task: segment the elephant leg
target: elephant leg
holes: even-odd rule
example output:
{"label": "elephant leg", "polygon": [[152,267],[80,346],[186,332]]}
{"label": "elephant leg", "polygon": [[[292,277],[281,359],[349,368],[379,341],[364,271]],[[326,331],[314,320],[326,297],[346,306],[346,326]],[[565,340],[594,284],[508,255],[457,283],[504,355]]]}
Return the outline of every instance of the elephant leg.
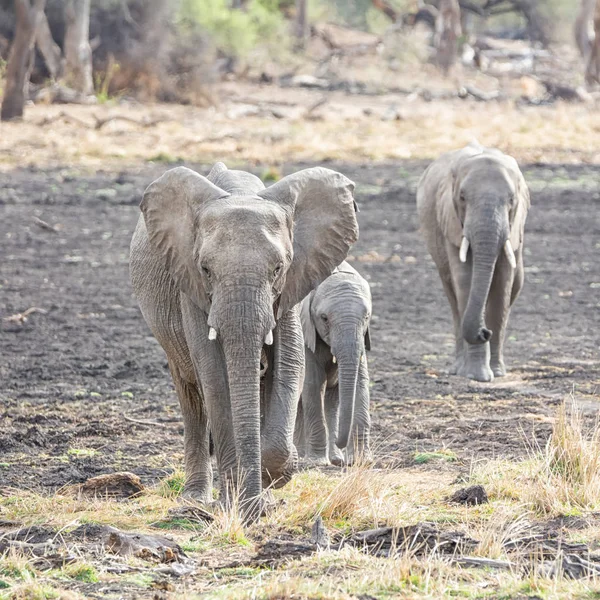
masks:
{"label": "elephant leg", "polygon": [[186,338],[203,397],[210,424],[210,428],[219,475],[220,500],[228,505],[234,496],[237,485],[238,464],[232,423],[233,421],[229,396],[224,356],[220,344],[216,341],[208,340],[208,327],[205,314],[189,300],[182,298],[182,311],[186,329]]}
{"label": "elephant leg", "polygon": [[185,472],[186,478],[184,496],[188,497],[203,503],[208,503],[212,496],[212,469],[210,461],[208,415],[196,385],[185,380],[180,374],[178,369],[173,363],[169,362],[169,367],[181,407],[184,423],[184,442]]}
{"label": "elephant leg", "polygon": [[261,433],[261,457],[264,486],[282,487],[290,480],[297,467],[298,460],[297,451],[293,442],[295,421],[304,378],[305,359],[304,352],[304,340],[300,320],[299,306],[296,306],[280,318],[274,331],[274,362],[272,370],[272,378],[271,393],[266,395],[264,423]]}
{"label": "elephant leg", "polygon": [[451,279],[448,278],[447,274],[443,275],[440,273],[443,286],[451,308],[453,319],[455,342],[455,360],[453,365],[450,370],[451,375],[457,374],[462,368],[464,364],[463,345],[463,340],[461,332],[461,319],[458,302]]}
{"label": "elephant leg", "polygon": [[306,367],[302,398],[304,421],[304,428],[306,448],[306,459],[310,464],[325,465],[329,464],[327,449],[327,432],[324,411],[324,401],[327,377],[326,372],[311,350],[306,349]]}
{"label": "elephant leg", "polygon": [[508,320],[515,275],[506,258],[503,254],[498,260],[491,286],[486,311],[486,322],[494,333],[490,341],[491,359],[491,368],[495,377],[501,377],[507,374],[504,359],[504,344],[506,328]]}
{"label": "elephant leg", "polygon": [[465,377],[479,381],[488,382],[493,380],[493,373],[490,367],[490,346],[489,342],[482,344],[468,344],[462,337],[462,322],[469,297],[471,282],[471,257],[469,256],[466,263],[460,263],[457,250],[453,249],[449,257],[453,283],[456,297],[458,314],[458,323],[456,339],[457,353],[461,347],[462,360],[457,361],[458,368],[456,374]]}
{"label": "elephant leg", "polygon": [[329,462],[334,465],[338,466],[342,466],[344,462],[344,457],[342,451],[337,447],[336,442],[338,436],[339,420],[339,387],[337,384],[331,387],[327,387],[325,391],[323,405],[326,428],[328,455]]}
{"label": "elephant leg", "polygon": [[369,407],[370,403],[369,376],[366,356],[363,356],[359,366],[358,380],[357,385],[356,403],[354,417],[353,431],[347,451],[347,464],[353,464],[356,460],[365,461],[370,460],[370,430],[371,426],[370,411]]}

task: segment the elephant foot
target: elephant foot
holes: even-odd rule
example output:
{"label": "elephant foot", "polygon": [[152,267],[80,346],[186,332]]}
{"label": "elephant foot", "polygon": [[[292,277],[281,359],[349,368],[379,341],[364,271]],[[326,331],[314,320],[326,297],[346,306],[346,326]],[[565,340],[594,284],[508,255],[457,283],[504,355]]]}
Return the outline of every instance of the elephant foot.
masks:
{"label": "elephant foot", "polygon": [[449,372],[450,375],[460,375],[461,372],[464,368],[464,360],[461,356],[460,358],[456,358],[452,366],[450,367]]}
{"label": "elephant foot", "polygon": [[262,454],[262,459],[263,467],[262,478],[263,488],[267,488],[271,487],[275,489],[281,488],[289,482],[296,471],[298,467],[298,454],[294,445],[290,450],[270,449],[265,449]]}
{"label": "elephant foot", "polygon": [[467,372],[466,377],[473,380],[481,382],[490,382],[494,380],[494,373],[488,366],[484,366],[476,369],[468,369]]}
{"label": "elephant foot", "polygon": [[206,485],[198,484],[194,485],[186,484],[180,498],[188,501],[192,501],[204,505],[209,504],[212,500],[212,485]]}
{"label": "elephant foot", "polygon": [[326,453],[324,454],[308,453],[304,458],[302,462],[303,466],[307,467],[307,468],[324,466],[328,466],[330,463]]}
{"label": "elephant foot", "polygon": [[507,371],[505,366],[504,361],[501,360],[496,362],[492,362],[492,370],[495,378],[496,377],[503,377],[506,375]]}
{"label": "elephant foot", "polygon": [[329,449],[329,461],[332,465],[340,467],[345,465],[347,461],[345,459],[344,455],[336,445]]}

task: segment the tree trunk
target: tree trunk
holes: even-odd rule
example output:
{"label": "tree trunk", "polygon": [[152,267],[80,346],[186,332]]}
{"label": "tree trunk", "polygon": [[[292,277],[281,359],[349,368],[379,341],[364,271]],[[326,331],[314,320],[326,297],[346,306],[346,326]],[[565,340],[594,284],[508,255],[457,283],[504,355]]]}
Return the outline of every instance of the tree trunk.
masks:
{"label": "tree trunk", "polygon": [[65,17],[66,27],[64,44],[65,64],[65,83],[70,87],[81,93],[88,95],[92,94],[93,90],[91,50],[89,40],[90,0],[67,0],[65,7]]}
{"label": "tree trunk", "polygon": [[16,23],[15,34],[10,50],[7,67],[4,95],[0,115],[0,120],[5,121],[22,117],[24,106],[27,96],[29,79],[32,63],[32,52],[36,37],[36,31],[45,7],[45,0],[34,0],[33,7],[28,0],[15,0]]}
{"label": "tree trunk", "polygon": [[46,15],[42,14],[41,20],[38,27],[36,35],[36,44],[40,52],[43,57],[51,77],[54,80],[61,76],[62,66],[62,53],[59,46],[55,42],[52,36]]}
{"label": "tree trunk", "polygon": [[436,23],[436,44],[437,52],[436,63],[446,76],[456,61],[458,53],[458,39],[462,35],[461,24],[460,8],[458,0],[441,0],[439,6],[439,13]]}
{"label": "tree trunk", "polygon": [[600,84],[600,0],[596,0],[596,3],[594,17],[594,30],[595,36],[593,41],[591,47],[586,68],[586,82],[589,86],[595,84]]}
{"label": "tree trunk", "polygon": [[591,29],[593,21],[596,0],[581,0],[580,8],[574,24],[574,32],[576,45],[586,65],[592,43]]}
{"label": "tree trunk", "polygon": [[308,15],[307,0],[296,0],[296,8],[295,31],[297,39],[297,48],[301,49],[305,48],[305,44],[308,37]]}

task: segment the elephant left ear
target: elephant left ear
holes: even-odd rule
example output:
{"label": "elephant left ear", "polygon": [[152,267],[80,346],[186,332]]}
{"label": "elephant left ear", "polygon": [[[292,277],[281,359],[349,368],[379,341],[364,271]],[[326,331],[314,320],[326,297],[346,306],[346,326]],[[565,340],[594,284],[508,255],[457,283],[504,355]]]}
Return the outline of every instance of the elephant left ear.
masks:
{"label": "elephant left ear", "polygon": [[332,273],[333,269],[345,259],[350,248],[358,239],[358,226],[353,195],[354,183],[342,174],[322,167],[317,167],[300,171],[284,178],[272,186],[258,193],[260,197],[278,204],[286,210],[293,220],[293,260],[286,276],[286,282],[281,294],[277,319],[304,298]]}
{"label": "elephant left ear", "polygon": [[515,194],[515,199],[516,203],[513,221],[511,225],[510,238],[511,244],[514,251],[518,250],[521,246],[523,242],[525,222],[530,205],[530,195],[529,190],[521,171],[517,168],[517,182]]}

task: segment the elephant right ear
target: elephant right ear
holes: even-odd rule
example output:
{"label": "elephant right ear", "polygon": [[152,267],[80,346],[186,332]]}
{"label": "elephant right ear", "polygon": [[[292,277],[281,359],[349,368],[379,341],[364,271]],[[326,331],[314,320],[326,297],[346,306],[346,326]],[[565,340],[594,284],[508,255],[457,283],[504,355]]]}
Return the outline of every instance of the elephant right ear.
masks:
{"label": "elephant right ear", "polygon": [[462,239],[462,224],[457,214],[455,202],[455,196],[458,192],[458,183],[456,179],[456,173],[453,167],[438,187],[437,218],[440,227],[445,237],[456,247],[460,247]]}
{"label": "elephant right ear", "polygon": [[197,233],[196,228],[196,215],[200,208],[207,203],[230,195],[204,177],[186,167],[177,167],[166,172],[159,178],[149,185],[144,194],[140,207],[144,217],[150,243],[161,253],[167,269],[180,289],[185,293],[199,306],[206,309],[209,305],[195,260],[194,253]]}
{"label": "elephant right ear", "polygon": [[315,353],[316,343],[316,329],[311,316],[311,304],[313,293],[312,291],[308,296],[305,297],[301,304],[300,316],[304,339],[305,346]]}

